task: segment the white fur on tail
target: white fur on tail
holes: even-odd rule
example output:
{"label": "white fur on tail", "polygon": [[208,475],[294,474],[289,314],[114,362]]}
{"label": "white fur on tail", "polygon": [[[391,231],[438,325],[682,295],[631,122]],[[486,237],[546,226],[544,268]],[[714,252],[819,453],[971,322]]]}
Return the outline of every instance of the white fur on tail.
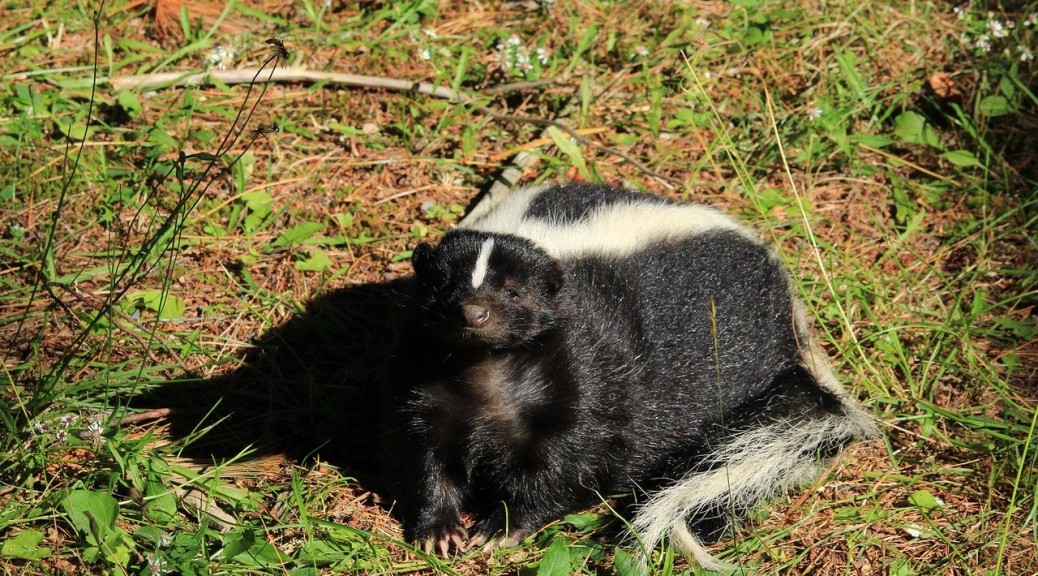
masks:
{"label": "white fur on tail", "polygon": [[675,548],[692,557],[704,568],[715,570],[729,569],[733,567],[713,557],[698,538],[689,529],[687,520],[719,507],[749,509],[768,499],[815,480],[821,472],[823,464],[814,455],[828,445],[849,438],[868,438],[878,434],[875,424],[869,416],[860,410],[832,374],[823,352],[815,345],[808,345],[804,351],[805,365],[815,376],[821,386],[835,393],[844,405],[845,414],[835,414],[793,422],[779,422],[737,434],[731,442],[719,448],[712,456],[712,462],[721,465],[707,472],[690,474],[672,486],[654,494],[641,506],[632,523],[646,551],[650,552],[666,537]]}

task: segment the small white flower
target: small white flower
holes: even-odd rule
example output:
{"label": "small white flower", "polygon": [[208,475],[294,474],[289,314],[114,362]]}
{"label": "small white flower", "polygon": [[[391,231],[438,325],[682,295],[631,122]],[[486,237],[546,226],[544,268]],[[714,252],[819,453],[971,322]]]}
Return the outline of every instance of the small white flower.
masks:
{"label": "small white flower", "polygon": [[424,47],[418,50],[418,55],[421,60],[431,60],[431,52],[428,47]]}
{"label": "small white flower", "polygon": [[701,17],[700,17],[695,20],[696,24],[704,28],[710,27],[711,23],[708,19]]}
{"label": "small white flower", "polygon": [[37,421],[33,423],[33,427],[37,434],[42,435],[46,435],[49,431],[49,424],[44,421]]}
{"label": "small white flower", "polygon": [[62,416],[59,420],[59,422],[63,427],[67,428],[73,425],[77,421],[77,417],[71,414],[67,414]]}
{"label": "small white flower", "polygon": [[219,44],[209,56],[207,61],[210,65],[215,67],[219,70],[226,70],[229,66],[233,64],[236,55],[234,51],[226,48]]}
{"label": "small white flower", "polygon": [[104,442],[103,431],[103,424],[97,420],[92,420],[84,431],[80,433],[80,437],[91,442],[96,445],[100,445]]}
{"label": "small white flower", "polygon": [[536,48],[535,54],[538,61],[543,65],[548,63],[549,57],[547,50],[542,47]]}
{"label": "small white flower", "polygon": [[634,51],[631,57],[632,60],[639,58],[645,58],[649,56],[650,52],[648,48],[644,46],[638,46]]}
{"label": "small white flower", "polygon": [[925,535],[925,532],[915,525],[911,525],[904,528],[905,532],[910,536],[914,538],[919,538]]}
{"label": "small white flower", "polygon": [[814,121],[820,119],[823,113],[822,107],[815,106],[807,109],[806,114],[809,121]]}
{"label": "small white flower", "polygon": [[958,19],[964,19],[967,14],[965,7],[961,6],[954,6],[953,11],[956,15]]}
{"label": "small white flower", "polygon": [[172,532],[165,532],[160,535],[157,545],[161,548],[168,547],[172,542],[174,536]]}
{"label": "small white flower", "polygon": [[1019,59],[1020,61],[1025,62],[1032,60],[1036,57],[1033,52],[1029,47],[1022,45],[1018,47],[1020,52]]}
{"label": "small white flower", "polygon": [[436,38],[439,36],[438,35],[435,30],[429,28],[425,28],[421,31],[428,37],[432,38]]}
{"label": "small white flower", "polygon": [[147,559],[148,569],[148,574],[156,576],[161,575],[166,573],[166,561],[161,558],[157,558],[153,556],[149,556]]}
{"label": "small white flower", "polygon": [[989,52],[991,48],[990,39],[987,34],[983,34],[978,36],[975,43],[976,48],[984,52]]}
{"label": "small white flower", "polygon": [[1031,14],[1024,22],[1025,26],[1032,27],[1038,25],[1038,12]]}
{"label": "small white flower", "polygon": [[986,26],[988,31],[993,38],[1002,38],[1009,34],[1005,26],[1000,20],[992,19],[987,22]]}
{"label": "small white flower", "polygon": [[[504,41],[497,44],[496,48],[500,54],[502,68],[506,70],[516,70],[524,75],[533,68],[529,53],[519,37],[513,35]],[[542,63],[547,61],[547,52],[542,49],[538,49],[536,56]]]}
{"label": "small white flower", "polygon": [[55,431],[55,440],[59,443],[63,443],[67,442],[68,438],[68,433],[65,429],[60,429]]}

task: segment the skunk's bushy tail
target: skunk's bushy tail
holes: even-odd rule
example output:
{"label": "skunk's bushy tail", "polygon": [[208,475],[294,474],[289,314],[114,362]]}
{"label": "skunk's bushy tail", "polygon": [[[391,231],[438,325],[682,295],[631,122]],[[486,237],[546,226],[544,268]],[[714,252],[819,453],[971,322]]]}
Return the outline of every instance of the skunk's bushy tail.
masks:
{"label": "skunk's bushy tail", "polygon": [[648,554],[665,538],[677,549],[693,558],[704,568],[716,570],[733,568],[711,555],[689,524],[725,510],[748,511],[764,501],[815,480],[827,462],[853,441],[875,436],[878,432],[873,420],[861,410],[833,375],[822,351],[812,344],[803,356],[803,365],[780,376],[764,396],[748,403],[744,409],[737,410],[714,440],[716,446],[700,467],[668,487],[654,493],[639,507],[632,524]]}

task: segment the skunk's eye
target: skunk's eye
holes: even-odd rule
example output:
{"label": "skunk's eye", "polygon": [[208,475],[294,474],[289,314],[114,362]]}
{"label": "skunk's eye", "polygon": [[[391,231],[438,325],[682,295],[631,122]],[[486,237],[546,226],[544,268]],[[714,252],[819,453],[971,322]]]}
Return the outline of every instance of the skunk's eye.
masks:
{"label": "skunk's eye", "polygon": [[504,291],[506,296],[513,301],[518,301],[520,298],[520,294],[515,290],[511,288],[506,288]]}

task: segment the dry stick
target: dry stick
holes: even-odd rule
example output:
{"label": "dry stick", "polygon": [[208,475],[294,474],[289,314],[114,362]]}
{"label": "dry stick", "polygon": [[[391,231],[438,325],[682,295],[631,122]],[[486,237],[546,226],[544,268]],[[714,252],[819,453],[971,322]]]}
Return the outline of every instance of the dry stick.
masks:
{"label": "dry stick", "polygon": [[[582,136],[566,124],[553,120],[514,115],[500,114],[478,102],[474,98],[450,88],[429,83],[374,76],[319,71],[297,68],[278,68],[268,77],[269,82],[321,82],[355,87],[376,88],[406,92],[414,92],[463,104],[500,122],[524,123],[546,127],[555,127],[565,132],[578,142],[589,147],[596,147],[607,153],[618,157],[671,188],[683,188],[682,182],[654,171],[625,153],[608,146],[600,145]],[[229,85],[252,82],[256,75],[256,68],[198,73],[158,73],[115,77],[108,79],[111,86],[117,90],[136,89],[151,89],[201,85],[216,82]]]}

